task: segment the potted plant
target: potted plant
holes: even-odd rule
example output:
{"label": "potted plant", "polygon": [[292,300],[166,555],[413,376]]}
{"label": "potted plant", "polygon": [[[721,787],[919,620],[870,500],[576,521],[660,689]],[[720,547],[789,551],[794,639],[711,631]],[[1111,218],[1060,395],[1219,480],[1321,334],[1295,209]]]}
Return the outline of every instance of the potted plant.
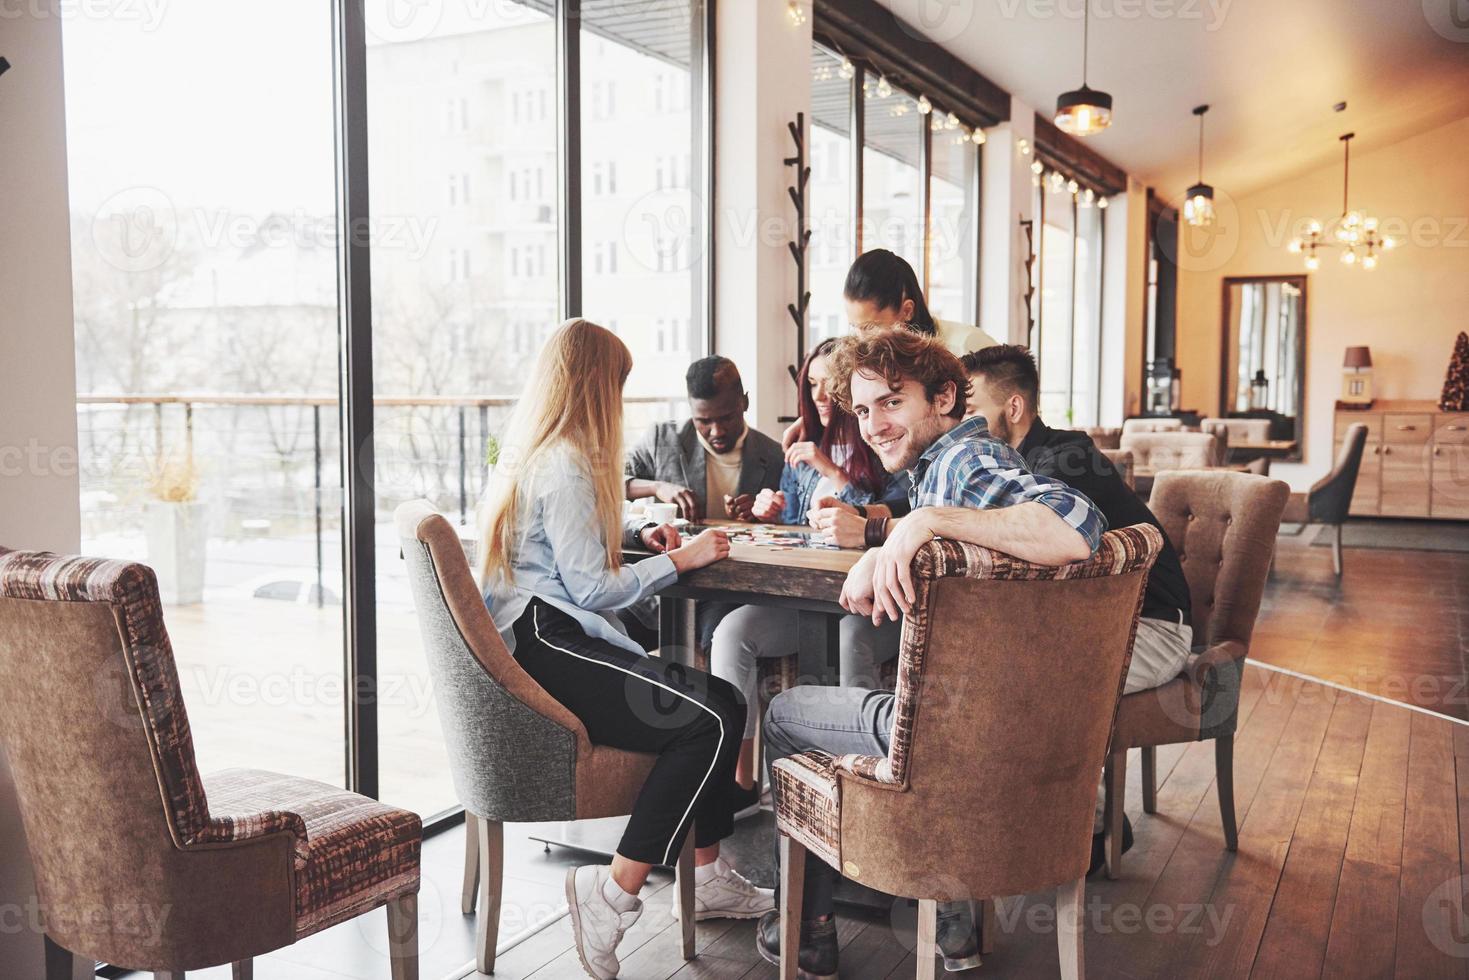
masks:
{"label": "potted plant", "polygon": [[207,542],[206,504],[198,498],[199,475],[194,460],[190,457],[183,460],[169,460],[156,467],[149,484],[150,499],[145,503],[145,534],[149,564],[156,573],[162,602],[174,605],[196,604],[202,602]]}

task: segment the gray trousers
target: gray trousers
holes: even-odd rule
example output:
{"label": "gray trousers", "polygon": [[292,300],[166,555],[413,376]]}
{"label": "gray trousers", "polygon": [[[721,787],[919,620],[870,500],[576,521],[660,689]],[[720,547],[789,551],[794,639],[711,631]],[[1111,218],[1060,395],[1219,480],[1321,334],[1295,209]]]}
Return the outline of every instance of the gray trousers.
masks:
{"label": "gray trousers", "polygon": [[[727,612],[714,630],[710,650],[710,673],[731,683],[743,696],[749,706],[743,738],[754,738],[759,709],[757,697],[758,659],[787,656],[797,652],[797,613],[793,610],[769,606],[746,605]],[[901,637],[901,623],[887,622],[881,627],[873,627],[869,618],[857,615],[847,615],[840,619],[840,684],[850,687],[873,688],[878,686],[877,666],[897,656]]]}
{"label": "gray trousers", "polygon": [[[763,728],[767,766],[787,756],[813,748],[836,754],[886,755],[890,746],[895,697],[891,692],[844,687],[800,686],[777,695],[766,713]],[[1130,693],[1159,686],[1177,677],[1189,658],[1192,627],[1144,617],[1140,619],[1124,691]],[[836,872],[819,859],[808,855],[805,915],[809,918],[830,913]],[[1103,798],[1099,788],[1094,817],[1094,832],[1102,829]]]}

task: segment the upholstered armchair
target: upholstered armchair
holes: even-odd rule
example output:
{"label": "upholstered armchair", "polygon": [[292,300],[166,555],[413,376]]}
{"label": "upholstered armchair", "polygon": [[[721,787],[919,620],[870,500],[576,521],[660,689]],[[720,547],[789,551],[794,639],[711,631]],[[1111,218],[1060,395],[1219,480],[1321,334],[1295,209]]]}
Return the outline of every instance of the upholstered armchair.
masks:
{"label": "upholstered armchair", "polygon": [[1199,431],[1219,435],[1230,445],[1245,443],[1262,443],[1269,440],[1270,430],[1270,419],[1210,418],[1201,419]]}
{"label": "upholstered armchair", "polygon": [[1129,489],[1135,489],[1135,476],[1134,457],[1131,450],[1113,449],[1098,449],[1102,454],[1112,463]]}
{"label": "upholstered armchair", "polygon": [[1080,429],[1090,437],[1097,448],[1103,450],[1115,450],[1120,448],[1120,440],[1122,431],[1120,427],[1110,427],[1093,426]]}
{"label": "upholstered armchair", "polygon": [[1094,558],[1061,567],[1036,566],[978,546],[938,539],[920,548],[913,565],[917,598],[903,625],[891,747],[886,757],[837,757],[813,751],[778,760],[772,767],[782,859],[782,977],[793,979],[807,850],[855,881],[891,894],[920,900],[918,975],[933,976],[936,902],[981,899],[1057,888],[1062,975],[1080,976],[1084,877],[1089,867],[1097,785],[1132,647],[1145,579],[1161,547],[1162,535],[1148,524],[1106,532]]}
{"label": "upholstered armchair", "polygon": [[1291,493],[1281,522],[1299,525],[1296,534],[1300,534],[1310,524],[1323,524],[1335,527],[1332,547],[1333,567],[1337,577],[1342,576],[1342,527],[1347,519],[1369,431],[1367,425],[1355,423],[1346,430],[1332,470],[1318,481],[1305,494]]}
{"label": "upholstered armchair", "polygon": [[236,978],[249,978],[252,959],[386,904],[392,976],[397,980],[417,978],[417,910],[422,832],[419,816],[309,779],[239,768],[201,777],[153,571],[140,563],[12,550],[0,554],[0,732],[9,755],[46,921],[47,978],[70,978],[73,954],[174,979],[186,972],[231,962]]}
{"label": "upholstered armchair", "polygon": [[1225,451],[1223,440],[1213,434],[1200,432],[1160,431],[1158,432],[1124,433],[1121,439],[1121,449],[1132,452],[1136,469],[1148,472],[1176,469],[1196,469],[1220,466],[1224,463]]}
{"label": "upholstered armchair", "polygon": [[1121,437],[1143,433],[1183,431],[1184,427],[1182,420],[1178,418],[1135,418],[1124,420],[1121,430]]}
{"label": "upholstered armchair", "polygon": [[1237,840],[1233,795],[1233,738],[1237,722],[1242,674],[1288,491],[1286,483],[1240,472],[1162,472],[1155,483],[1150,506],[1176,549],[1190,589],[1194,649],[1202,648],[1177,678],[1159,687],[1122,696],[1105,778],[1108,876],[1118,876],[1121,859],[1120,827],[1123,813],[1127,750],[1141,747],[1144,812],[1156,812],[1155,746],[1204,740],[1214,740],[1219,803],[1226,847],[1235,851]]}
{"label": "upholstered armchair", "polygon": [[[398,506],[395,519],[446,742],[453,784],[465,808],[466,840],[462,912],[474,914],[478,888],[477,969],[490,974],[494,968],[503,875],[503,823],[509,822],[565,821],[629,815],[657,756],[592,744],[581,721],[545,691],[516,661],[502,640],[468,564],[463,547],[452,526],[425,501],[417,499]],[[693,958],[693,833],[689,833],[677,866],[684,958]]]}

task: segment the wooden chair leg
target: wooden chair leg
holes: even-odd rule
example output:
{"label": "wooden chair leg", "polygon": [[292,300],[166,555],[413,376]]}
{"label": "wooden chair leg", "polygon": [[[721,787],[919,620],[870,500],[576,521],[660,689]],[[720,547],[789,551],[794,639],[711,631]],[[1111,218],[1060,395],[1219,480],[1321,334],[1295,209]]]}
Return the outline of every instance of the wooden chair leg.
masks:
{"label": "wooden chair leg", "polygon": [[232,976],[232,980],[253,980],[253,959],[247,959],[246,960],[236,961],[231,964]]}
{"label": "wooden chair leg", "polygon": [[917,942],[915,953],[917,967],[916,974],[918,980],[936,980],[936,962],[938,953],[936,940],[937,922],[937,902],[933,900],[920,899],[918,903]]}
{"label": "wooden chair leg", "polygon": [[976,919],[980,929],[979,940],[981,954],[989,954],[993,952],[997,929],[996,910],[996,898],[992,897],[978,901]]}
{"label": "wooden chair leg", "polygon": [[799,842],[783,834],[779,837],[779,853],[781,869],[780,894],[781,925],[780,980],[797,980],[801,922],[803,914],[804,884],[806,865],[806,848]]}
{"label": "wooden chair leg", "polygon": [[1343,572],[1342,559],[1342,545],[1343,523],[1336,523],[1334,530],[1334,535],[1332,547],[1333,566],[1336,577],[1340,578]]}
{"label": "wooden chair leg", "polygon": [[1104,769],[1105,792],[1104,835],[1106,862],[1106,874],[1109,879],[1116,879],[1120,873],[1125,805],[1126,767],[1126,749],[1112,752]]}
{"label": "wooden chair leg", "polygon": [[695,843],[694,826],[691,824],[678,857],[675,872],[680,917],[682,952],[684,960],[693,960],[696,954],[695,941],[696,910],[695,905],[695,873],[694,869]]}
{"label": "wooden chair leg", "polygon": [[1151,746],[1141,748],[1141,775],[1144,812],[1150,814],[1156,813],[1156,748]]}
{"label": "wooden chair leg", "polygon": [[1227,850],[1233,852],[1237,850],[1238,843],[1233,788],[1233,733],[1215,738],[1216,782],[1224,837]]}
{"label": "wooden chair leg", "polygon": [[73,980],[74,958],[71,952],[57,944],[47,935],[43,935],[45,980]]}
{"label": "wooden chair leg", "polygon": [[476,965],[478,972],[486,975],[494,972],[502,896],[503,874],[503,826],[501,822],[476,817],[475,849],[478,857],[475,872],[480,887],[479,916],[476,925]]}
{"label": "wooden chair leg", "polygon": [[479,886],[480,876],[478,817],[466,809],[465,814],[465,850],[461,904],[462,915],[472,915],[476,907],[476,894]]}
{"label": "wooden chair leg", "polygon": [[1085,974],[1084,961],[1083,922],[1085,877],[1060,885],[1057,889],[1057,930],[1061,977],[1065,980],[1082,980]]}
{"label": "wooden chair leg", "polygon": [[389,951],[392,980],[419,980],[418,925],[418,893],[411,893],[392,900],[387,905]]}

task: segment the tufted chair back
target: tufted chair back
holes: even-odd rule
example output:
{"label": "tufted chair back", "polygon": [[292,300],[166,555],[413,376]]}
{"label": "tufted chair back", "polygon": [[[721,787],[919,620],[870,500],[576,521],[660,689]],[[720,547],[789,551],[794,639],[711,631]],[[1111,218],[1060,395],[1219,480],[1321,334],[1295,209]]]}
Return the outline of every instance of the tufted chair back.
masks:
{"label": "tufted chair back", "polygon": [[1270,427],[1270,419],[1206,418],[1201,420],[1200,431],[1220,435],[1230,445],[1245,443],[1263,443],[1269,439]]}
{"label": "tufted chair back", "polygon": [[1182,431],[1184,427],[1181,419],[1175,418],[1136,418],[1124,420],[1120,435],[1124,437],[1137,434],[1171,431]]}
{"label": "tufted chair back", "polygon": [[1165,470],[1210,468],[1221,465],[1224,461],[1225,449],[1222,439],[1210,433],[1174,431],[1164,432],[1124,433],[1121,439],[1120,449],[1132,451],[1136,469],[1155,472]]}
{"label": "tufted chair back", "polygon": [[1195,642],[1212,646],[1231,639],[1248,646],[1260,604],[1282,512],[1290,490],[1284,482],[1241,472],[1160,472],[1151,493],[1150,506],[1175,547],[1190,587]]}
{"label": "tufted chair back", "polygon": [[1078,430],[1084,432],[1092,439],[1095,446],[1100,450],[1115,450],[1120,447],[1121,429],[1117,427],[1090,426]]}

